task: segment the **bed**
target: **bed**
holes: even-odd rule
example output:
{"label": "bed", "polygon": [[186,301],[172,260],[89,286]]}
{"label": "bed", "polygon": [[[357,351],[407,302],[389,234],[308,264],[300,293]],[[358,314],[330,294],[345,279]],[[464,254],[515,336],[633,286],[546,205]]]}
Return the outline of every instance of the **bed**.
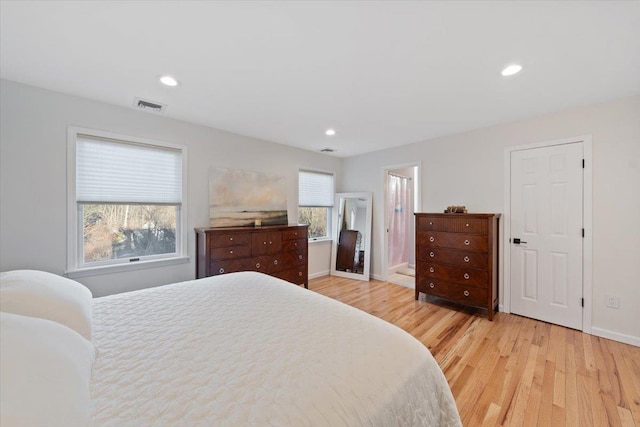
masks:
{"label": "bed", "polygon": [[94,351],[87,383],[88,396],[85,414],[92,425],[103,426],[202,425],[253,426],[460,426],[460,419],[446,379],[428,350],[410,335],[385,321],[326,297],[260,273],[246,272],[212,277],[91,300],[90,340]]}

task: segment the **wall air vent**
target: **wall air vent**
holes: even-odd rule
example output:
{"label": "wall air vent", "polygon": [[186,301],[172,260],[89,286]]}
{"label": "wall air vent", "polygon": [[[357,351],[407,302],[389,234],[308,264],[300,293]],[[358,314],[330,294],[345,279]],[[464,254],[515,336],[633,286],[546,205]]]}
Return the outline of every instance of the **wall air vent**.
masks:
{"label": "wall air vent", "polygon": [[147,112],[162,113],[166,110],[167,106],[166,104],[162,104],[154,101],[146,100],[141,98],[135,97],[134,100],[134,106],[137,108],[147,111]]}
{"label": "wall air vent", "polygon": [[335,151],[334,149],[328,148],[323,148],[325,149],[321,149],[320,152],[329,153],[331,153]]}

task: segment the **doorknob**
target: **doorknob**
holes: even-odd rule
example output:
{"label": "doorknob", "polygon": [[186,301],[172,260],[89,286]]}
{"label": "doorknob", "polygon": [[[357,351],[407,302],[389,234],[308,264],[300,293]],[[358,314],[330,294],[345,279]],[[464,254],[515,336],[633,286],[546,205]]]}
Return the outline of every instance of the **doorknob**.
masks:
{"label": "doorknob", "polygon": [[523,243],[525,244],[528,242],[524,241],[520,241],[522,240],[519,238],[514,238],[513,241],[514,244],[519,244]]}

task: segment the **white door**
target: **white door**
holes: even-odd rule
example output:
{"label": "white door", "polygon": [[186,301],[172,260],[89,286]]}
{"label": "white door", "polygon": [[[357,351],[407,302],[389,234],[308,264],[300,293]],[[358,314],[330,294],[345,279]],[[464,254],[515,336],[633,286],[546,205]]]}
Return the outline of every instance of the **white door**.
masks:
{"label": "white door", "polygon": [[583,144],[579,142],[511,152],[511,201],[510,260],[511,312],[517,314],[576,329],[582,329],[583,267]]}

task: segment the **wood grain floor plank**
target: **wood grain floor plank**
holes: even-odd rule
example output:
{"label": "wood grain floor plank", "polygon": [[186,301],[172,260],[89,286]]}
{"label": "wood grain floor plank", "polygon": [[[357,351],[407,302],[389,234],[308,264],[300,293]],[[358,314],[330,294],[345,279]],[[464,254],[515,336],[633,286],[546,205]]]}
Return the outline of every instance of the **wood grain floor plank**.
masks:
{"label": "wood grain floor plank", "polygon": [[465,427],[537,425],[541,427],[608,426],[640,427],[640,348],[585,334],[581,332],[514,315],[498,313],[491,323],[481,311],[467,309],[438,301],[416,300],[412,289],[379,281],[363,282],[349,279],[327,276],[310,280],[309,286],[311,290],[353,306],[394,324],[416,337],[429,349],[441,367],[450,385]]}

